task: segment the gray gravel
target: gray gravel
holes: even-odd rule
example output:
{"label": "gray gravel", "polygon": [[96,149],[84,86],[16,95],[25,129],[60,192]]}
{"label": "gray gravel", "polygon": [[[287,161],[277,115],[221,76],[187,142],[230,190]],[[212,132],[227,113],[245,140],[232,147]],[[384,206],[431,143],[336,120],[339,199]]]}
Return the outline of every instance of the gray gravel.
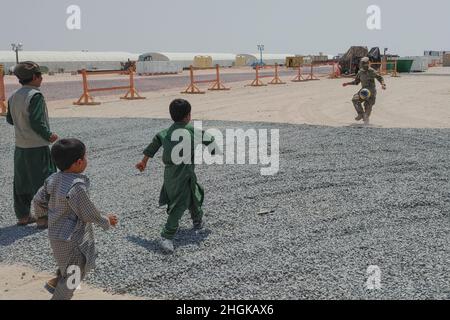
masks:
{"label": "gray gravel", "polygon": [[[172,256],[161,253],[157,245],[160,229],[166,218],[165,210],[157,207],[163,169],[160,160],[150,163],[149,170],[143,174],[137,173],[132,166],[140,159],[142,150],[156,132],[170,124],[168,120],[134,119],[52,119],[53,126],[61,135],[79,137],[88,144],[90,164],[87,174],[92,178],[92,197],[100,208],[120,214],[120,226],[112,232],[96,231],[99,254],[96,272],[89,276],[88,282],[116,293],[126,293],[160,299],[327,299],[450,299],[449,247],[450,163],[450,130],[387,129],[350,127],[338,128],[299,125],[257,124],[207,121],[204,126],[222,128],[279,128],[281,137],[281,167],[278,176],[262,177],[259,173],[260,166],[200,166],[197,171],[200,180],[206,188],[206,230],[195,234],[186,214],[175,241],[176,251]],[[40,270],[53,271],[55,267],[45,232],[37,232],[33,227],[21,228],[14,227],[15,219],[12,209],[12,182],[13,130],[1,121],[0,134],[0,263],[26,263]],[[381,290],[366,289],[367,269],[371,265],[378,265],[382,271]]]}

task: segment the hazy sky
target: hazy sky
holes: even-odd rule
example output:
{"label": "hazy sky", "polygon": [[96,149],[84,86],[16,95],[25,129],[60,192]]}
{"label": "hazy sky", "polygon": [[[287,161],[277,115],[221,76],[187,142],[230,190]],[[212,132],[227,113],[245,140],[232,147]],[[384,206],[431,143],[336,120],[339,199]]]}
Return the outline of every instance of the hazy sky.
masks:
{"label": "hazy sky", "polygon": [[[0,50],[10,50],[11,42],[23,42],[25,50],[62,50],[123,51],[138,53],[151,51],[196,52],[223,52],[238,53],[255,52],[257,43],[264,43],[267,52],[305,54],[322,52],[332,54],[344,52],[352,45],[388,47],[391,53],[406,55],[422,55],[424,50],[450,50],[450,0],[411,1],[405,0],[343,0],[339,1],[325,0],[302,1],[298,0],[164,0],[157,1],[149,0],[1,0],[0,39]],[[378,5],[381,9],[381,31],[369,31],[366,26],[368,5]],[[67,30],[66,25],[67,15],[66,10],[69,5],[78,5],[81,9],[81,30]]]}

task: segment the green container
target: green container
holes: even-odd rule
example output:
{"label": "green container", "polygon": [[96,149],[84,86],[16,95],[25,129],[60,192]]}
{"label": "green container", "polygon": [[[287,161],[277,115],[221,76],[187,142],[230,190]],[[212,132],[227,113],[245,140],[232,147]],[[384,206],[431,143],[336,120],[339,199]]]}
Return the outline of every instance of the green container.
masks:
{"label": "green container", "polygon": [[414,60],[408,59],[398,59],[397,62],[397,72],[402,73],[409,73],[411,70]]}

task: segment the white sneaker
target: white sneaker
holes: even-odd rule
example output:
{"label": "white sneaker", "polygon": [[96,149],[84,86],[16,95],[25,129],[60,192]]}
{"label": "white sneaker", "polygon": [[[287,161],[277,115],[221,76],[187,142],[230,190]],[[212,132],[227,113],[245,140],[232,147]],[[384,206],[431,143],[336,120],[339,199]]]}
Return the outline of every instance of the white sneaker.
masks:
{"label": "white sneaker", "polygon": [[174,251],[173,241],[169,239],[164,238],[162,237],[160,241],[160,243],[162,250],[169,253],[173,253]]}

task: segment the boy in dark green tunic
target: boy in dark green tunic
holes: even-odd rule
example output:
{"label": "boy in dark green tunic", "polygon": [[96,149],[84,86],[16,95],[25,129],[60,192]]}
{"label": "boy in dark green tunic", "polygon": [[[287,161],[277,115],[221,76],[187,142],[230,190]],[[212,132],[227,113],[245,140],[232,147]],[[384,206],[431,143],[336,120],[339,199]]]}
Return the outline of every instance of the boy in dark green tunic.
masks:
{"label": "boy in dark green tunic", "polygon": [[[58,139],[58,136],[50,131],[47,107],[43,96],[39,89],[42,82],[42,74],[38,65],[32,61],[19,63],[13,70],[22,85],[8,100],[7,122],[15,127],[14,179],[14,189],[13,187],[15,213],[18,220],[18,225],[22,226],[36,222],[30,211],[31,202],[35,194],[43,184],[46,178],[56,171],[50,155],[49,145]],[[38,228],[47,228],[47,221],[45,217],[38,221]]]}
{"label": "boy in dark green tunic", "polygon": [[[142,172],[145,170],[148,160],[153,157],[162,146],[164,150],[161,158],[165,166],[164,175],[164,183],[160,195],[159,202],[160,206],[167,205],[167,209],[168,217],[167,222],[162,231],[161,245],[164,251],[173,252],[173,239],[178,228],[180,219],[186,210],[190,211],[193,224],[195,229],[200,229],[204,226],[202,221],[203,215],[202,206],[204,198],[204,189],[197,181],[195,172],[194,155],[195,145],[194,140],[194,135],[200,135],[201,143],[207,146],[214,141],[213,137],[206,137],[204,132],[195,132],[193,126],[189,123],[191,119],[191,106],[188,101],[181,99],[176,99],[171,103],[169,108],[174,124],[168,128],[158,133],[150,144],[145,150],[143,160],[136,165],[136,168]],[[179,145],[180,141],[174,136],[174,141],[171,140],[174,133],[178,136],[182,129],[186,134],[186,136],[190,138],[189,142],[191,149],[190,157],[181,163],[175,160],[171,152]],[[212,152],[214,155],[214,148]]]}

